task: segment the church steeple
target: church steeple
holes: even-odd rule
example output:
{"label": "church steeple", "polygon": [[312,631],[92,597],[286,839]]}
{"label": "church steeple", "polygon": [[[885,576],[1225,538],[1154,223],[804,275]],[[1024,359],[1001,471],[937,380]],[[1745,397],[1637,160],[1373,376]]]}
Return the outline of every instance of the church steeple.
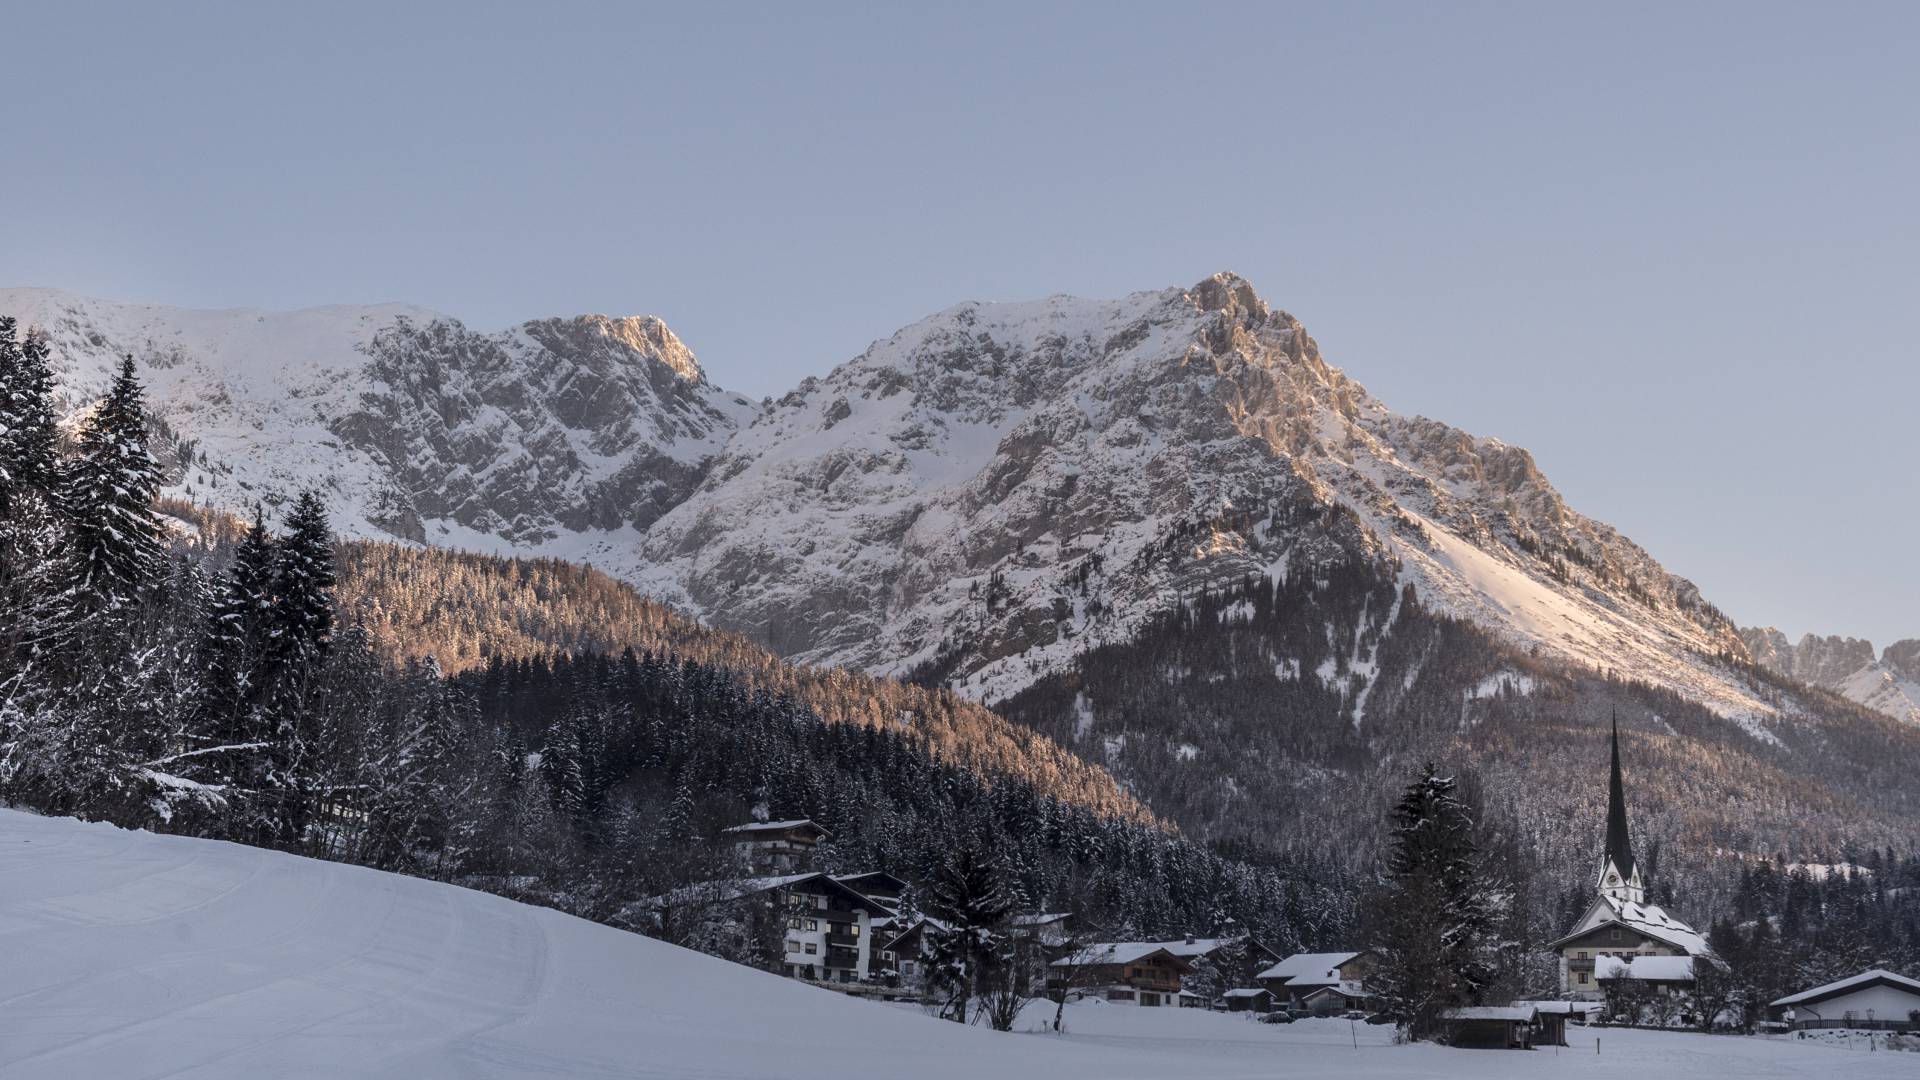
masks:
{"label": "church steeple", "polygon": [[1606,846],[1599,884],[1601,893],[1615,899],[1636,903],[1644,903],[1644,889],[1642,879],[1633,857],[1626,811],[1616,712],[1613,719]]}

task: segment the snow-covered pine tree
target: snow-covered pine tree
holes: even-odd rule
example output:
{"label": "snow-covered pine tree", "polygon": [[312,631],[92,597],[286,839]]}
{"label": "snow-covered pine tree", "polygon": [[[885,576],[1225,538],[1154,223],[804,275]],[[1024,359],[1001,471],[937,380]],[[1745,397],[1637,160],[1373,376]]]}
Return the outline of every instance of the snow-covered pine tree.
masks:
{"label": "snow-covered pine tree", "polygon": [[272,736],[261,710],[265,655],[274,603],[275,544],[264,523],[263,511],[256,507],[254,520],[236,548],[226,573],[214,586],[200,648],[205,679],[198,725],[208,748],[233,747],[210,756],[205,772],[220,782],[251,789],[261,784],[270,765],[266,745]]}
{"label": "snow-covered pine tree", "polygon": [[57,485],[57,428],[51,397],[53,381],[45,338],[33,332],[20,339],[13,317],[0,317],[0,517],[11,516],[17,492],[30,491],[50,495]]}
{"label": "snow-covered pine tree", "polygon": [[[46,688],[44,669],[28,679],[25,674],[38,647],[50,639],[59,624],[60,556],[66,547],[55,507],[59,469],[56,453],[57,434],[51,397],[52,380],[44,337],[32,333],[21,341],[12,318],[0,318],[0,679],[10,715],[21,716],[34,710],[36,696]],[[0,741],[5,739],[6,726],[0,723]]]}
{"label": "snow-covered pine tree", "polygon": [[926,895],[924,910],[929,919],[930,965],[929,989],[935,994],[943,1017],[964,1023],[971,1021],[975,994],[996,968],[999,943],[1012,912],[999,866],[977,843],[969,841],[950,851],[936,867]]}
{"label": "snow-covered pine tree", "polygon": [[154,581],[162,565],[161,527],[153,503],[160,479],[159,466],[149,451],[144,393],[131,355],[123,359],[107,397],[83,423],[77,442],[77,455],[68,467],[60,498],[68,518],[75,579],[74,604],[79,615],[118,610],[136,602]]}
{"label": "snow-covered pine tree", "polygon": [[337,578],[334,558],[333,537],[325,506],[316,492],[308,489],[297,497],[286,519],[283,534],[277,546],[273,580],[273,605],[269,620],[269,656],[274,675],[282,689],[296,691],[315,673],[331,642],[334,627],[333,600]]}
{"label": "snow-covered pine tree", "polygon": [[1456,796],[1454,779],[1441,776],[1430,762],[1408,787],[1392,814],[1393,846],[1388,859],[1389,876],[1377,898],[1375,936],[1379,961],[1367,979],[1369,992],[1379,997],[1411,1038],[1424,1038],[1436,1032],[1438,1015],[1446,1008],[1474,1002],[1488,980],[1479,950],[1489,922],[1489,901],[1479,872],[1472,814]]}
{"label": "snow-covered pine tree", "polygon": [[270,822],[271,839],[261,841],[295,849],[302,843],[316,800],[311,755],[315,724],[311,696],[334,636],[333,600],[336,581],[332,535],[325,508],[315,491],[308,490],[297,497],[286,519],[284,532],[275,549],[271,611],[267,614],[261,694],[266,715],[260,727],[269,744],[267,769],[255,796]]}

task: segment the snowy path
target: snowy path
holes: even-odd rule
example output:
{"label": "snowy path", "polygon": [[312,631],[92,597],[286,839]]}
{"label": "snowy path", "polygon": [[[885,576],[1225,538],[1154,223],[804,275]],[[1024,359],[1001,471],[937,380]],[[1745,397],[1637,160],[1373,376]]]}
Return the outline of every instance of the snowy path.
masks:
{"label": "snowy path", "polygon": [[1850,1077],[1920,1077],[1920,1055],[1858,1052],[1798,1043],[1629,1032],[1605,1034],[1605,1052],[1496,1053],[1385,1045],[1385,1032],[1337,1022],[1269,1026],[1226,1015],[1089,1005],[1068,1010],[1069,1036],[1004,1035],[937,1022],[911,1009],[859,1002],[559,914],[452,887],[230,845],[0,811],[0,1080],[323,1077],[767,1078],[965,1078],[1370,1077],[1609,1077],[1768,1080],[1843,1072]]}

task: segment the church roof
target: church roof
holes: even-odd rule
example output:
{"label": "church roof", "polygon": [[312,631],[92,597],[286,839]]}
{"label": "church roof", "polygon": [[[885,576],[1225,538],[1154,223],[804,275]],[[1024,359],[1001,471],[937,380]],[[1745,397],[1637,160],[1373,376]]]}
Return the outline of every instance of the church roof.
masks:
{"label": "church roof", "polygon": [[1548,948],[1555,948],[1601,928],[1611,925],[1621,926],[1679,949],[1689,956],[1712,956],[1711,948],[1702,934],[1656,905],[1631,902],[1604,893],[1598,899],[1575,931],[1549,944]]}

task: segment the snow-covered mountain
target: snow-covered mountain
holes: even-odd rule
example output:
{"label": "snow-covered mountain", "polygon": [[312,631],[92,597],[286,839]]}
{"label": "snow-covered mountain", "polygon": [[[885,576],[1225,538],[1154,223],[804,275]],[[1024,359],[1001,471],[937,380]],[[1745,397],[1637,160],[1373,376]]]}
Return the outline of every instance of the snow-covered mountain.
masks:
{"label": "snow-covered mountain", "polygon": [[[689,350],[658,319],[554,318],[488,334],[427,311],[403,306],[207,312],[90,300],[46,290],[0,290],[0,308],[50,332],[71,409],[104,387],[109,362],[126,351],[143,360],[159,414],[184,442],[177,494],[233,510],[313,484],[327,489],[348,534],[587,559],[721,626],[747,631],[790,658],[891,672],[934,670],[973,697],[999,701],[1208,590],[1256,575],[1319,575],[1356,561],[1398,577],[1428,608],[1472,619],[1518,647],[1671,688],[1753,726],[1780,708],[1713,659],[1747,652],[1735,629],[1693,588],[1612,528],[1571,510],[1522,449],[1389,409],[1324,359],[1303,326],[1231,274],[1194,285],[1107,299],[959,305],[898,332],[823,378],[810,378],[767,411],[710,384]],[[1348,629],[1336,673],[1363,721],[1375,646]]]}
{"label": "snow-covered mountain", "polygon": [[1776,628],[1741,628],[1741,635],[1755,661],[1781,674],[1833,691],[1853,701],[1893,717],[1920,725],[1920,639],[1907,639],[1893,643],[1877,656],[1871,642],[1862,639],[1805,634],[1796,645]]}
{"label": "snow-covered mountain", "polygon": [[[1771,710],[1708,658],[1744,649],[1729,622],[1628,538],[1570,509],[1522,449],[1389,409],[1327,362],[1298,320],[1265,304],[1246,281],[1223,273],[1196,284],[1102,302],[1059,297],[1032,303],[960,305],[898,332],[824,378],[808,380],[734,438],[697,492],[653,526],[625,573],[716,623],[742,629],[801,659],[894,671],[935,663],[971,695],[1000,700],[1094,644],[1126,638],[1142,621],[1210,588],[1261,574],[1314,574],[1355,559],[1393,568],[1427,605],[1475,619],[1519,645],[1678,689],[1729,715],[1758,718]],[[1368,648],[1353,640],[1355,688],[1364,696]]]}
{"label": "snow-covered mountain", "polygon": [[242,513],[255,499],[275,502],[311,485],[327,491],[344,532],[490,549],[525,548],[627,535],[629,541],[694,488],[710,459],[757,406],[711,386],[690,352],[659,319],[590,316],[535,321],[498,333],[476,333],[450,318],[407,306],[329,307],[282,313],[241,310],[203,311],[92,300],[50,289],[0,289],[0,311],[50,335],[63,404],[71,413],[102,394],[117,356],[130,352],[140,361],[157,413],[183,444],[173,493]]}

